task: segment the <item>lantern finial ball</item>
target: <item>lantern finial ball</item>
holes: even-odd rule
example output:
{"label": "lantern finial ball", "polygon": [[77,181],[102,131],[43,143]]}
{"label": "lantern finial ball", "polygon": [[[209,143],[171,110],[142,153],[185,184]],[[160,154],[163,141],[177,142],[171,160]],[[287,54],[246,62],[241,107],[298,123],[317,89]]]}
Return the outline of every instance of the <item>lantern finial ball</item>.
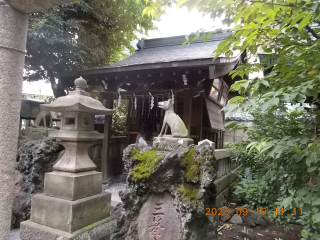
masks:
{"label": "lantern finial ball", "polygon": [[86,89],[88,87],[87,82],[86,80],[81,77],[83,76],[81,76],[75,80],[74,83],[77,89]]}

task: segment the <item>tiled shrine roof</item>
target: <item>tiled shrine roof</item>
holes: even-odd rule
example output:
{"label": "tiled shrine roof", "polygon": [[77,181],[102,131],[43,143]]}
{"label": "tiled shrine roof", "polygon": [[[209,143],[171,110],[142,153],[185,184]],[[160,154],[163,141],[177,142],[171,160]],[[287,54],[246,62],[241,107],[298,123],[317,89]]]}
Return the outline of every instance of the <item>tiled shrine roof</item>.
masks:
{"label": "tiled shrine roof", "polygon": [[141,39],[137,45],[139,49],[133,54],[127,58],[112,65],[111,67],[118,67],[145,64],[159,63],[181,61],[193,60],[198,59],[212,59],[214,56],[213,51],[217,49],[218,44],[224,40],[230,33],[219,33],[215,34],[205,43],[200,39],[192,43],[187,44],[183,46],[181,45],[185,40],[185,36],[179,36],[167,38],[149,39]]}

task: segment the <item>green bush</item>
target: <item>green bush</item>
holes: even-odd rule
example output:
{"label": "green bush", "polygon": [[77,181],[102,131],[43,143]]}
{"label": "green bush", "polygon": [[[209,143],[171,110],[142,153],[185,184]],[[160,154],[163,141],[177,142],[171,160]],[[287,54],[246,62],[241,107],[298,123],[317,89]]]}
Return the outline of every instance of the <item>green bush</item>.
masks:
{"label": "green bush", "polygon": [[[294,221],[302,224],[305,227],[301,234],[302,239],[319,239],[320,233],[320,160],[320,141],[315,131],[316,121],[315,113],[310,113],[300,110],[291,111],[287,111],[265,114],[258,112],[253,113],[254,117],[254,124],[247,132],[249,141],[241,143],[230,144],[230,149],[232,156],[235,160],[242,162],[244,168],[250,168],[252,175],[252,180],[248,179],[244,176],[236,187],[235,193],[245,199],[248,205],[254,208],[258,208],[267,207],[269,215],[281,224],[287,224]],[[239,124],[231,123],[231,128],[239,128]],[[294,214],[293,208],[296,208],[296,216]],[[302,208],[302,217],[300,212],[299,208]],[[283,216],[281,208],[284,209]],[[278,215],[275,214],[277,208]]]}
{"label": "green bush", "polygon": [[120,105],[119,107],[117,101],[114,101],[114,113],[112,117],[112,123],[111,127],[112,135],[115,136],[126,136],[127,134],[127,121],[129,109],[128,110],[129,102],[128,100],[122,100]]}

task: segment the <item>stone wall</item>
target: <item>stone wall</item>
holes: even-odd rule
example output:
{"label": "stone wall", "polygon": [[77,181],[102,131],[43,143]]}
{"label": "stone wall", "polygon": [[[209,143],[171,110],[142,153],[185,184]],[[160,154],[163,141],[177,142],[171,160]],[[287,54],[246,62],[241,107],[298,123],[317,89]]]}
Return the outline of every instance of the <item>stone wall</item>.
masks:
{"label": "stone wall", "polygon": [[[234,143],[244,141],[248,139],[247,133],[240,129],[233,131],[229,131],[227,128],[224,134],[224,144],[226,148],[226,143]],[[251,122],[243,122],[244,125],[248,127],[252,126],[253,123]]]}

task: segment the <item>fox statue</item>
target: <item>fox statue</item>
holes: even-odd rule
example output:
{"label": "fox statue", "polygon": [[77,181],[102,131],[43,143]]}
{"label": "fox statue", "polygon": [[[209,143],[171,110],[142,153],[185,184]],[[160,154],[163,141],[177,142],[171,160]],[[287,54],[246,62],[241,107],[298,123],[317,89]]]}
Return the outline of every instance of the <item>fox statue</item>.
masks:
{"label": "fox statue", "polygon": [[38,114],[35,120],[34,125],[39,127],[40,126],[44,127],[45,128],[52,128],[53,125],[52,120],[52,116],[50,112],[51,111],[41,110]]}
{"label": "fox statue", "polygon": [[168,99],[167,101],[161,102],[158,103],[158,107],[164,110],[165,110],[165,114],[163,123],[162,128],[160,132],[159,137],[161,137],[165,134],[167,133],[168,127],[170,127],[172,135],[167,136],[169,137],[186,138],[188,135],[188,131],[184,123],[180,117],[176,114],[174,112],[173,103],[172,99]]}

